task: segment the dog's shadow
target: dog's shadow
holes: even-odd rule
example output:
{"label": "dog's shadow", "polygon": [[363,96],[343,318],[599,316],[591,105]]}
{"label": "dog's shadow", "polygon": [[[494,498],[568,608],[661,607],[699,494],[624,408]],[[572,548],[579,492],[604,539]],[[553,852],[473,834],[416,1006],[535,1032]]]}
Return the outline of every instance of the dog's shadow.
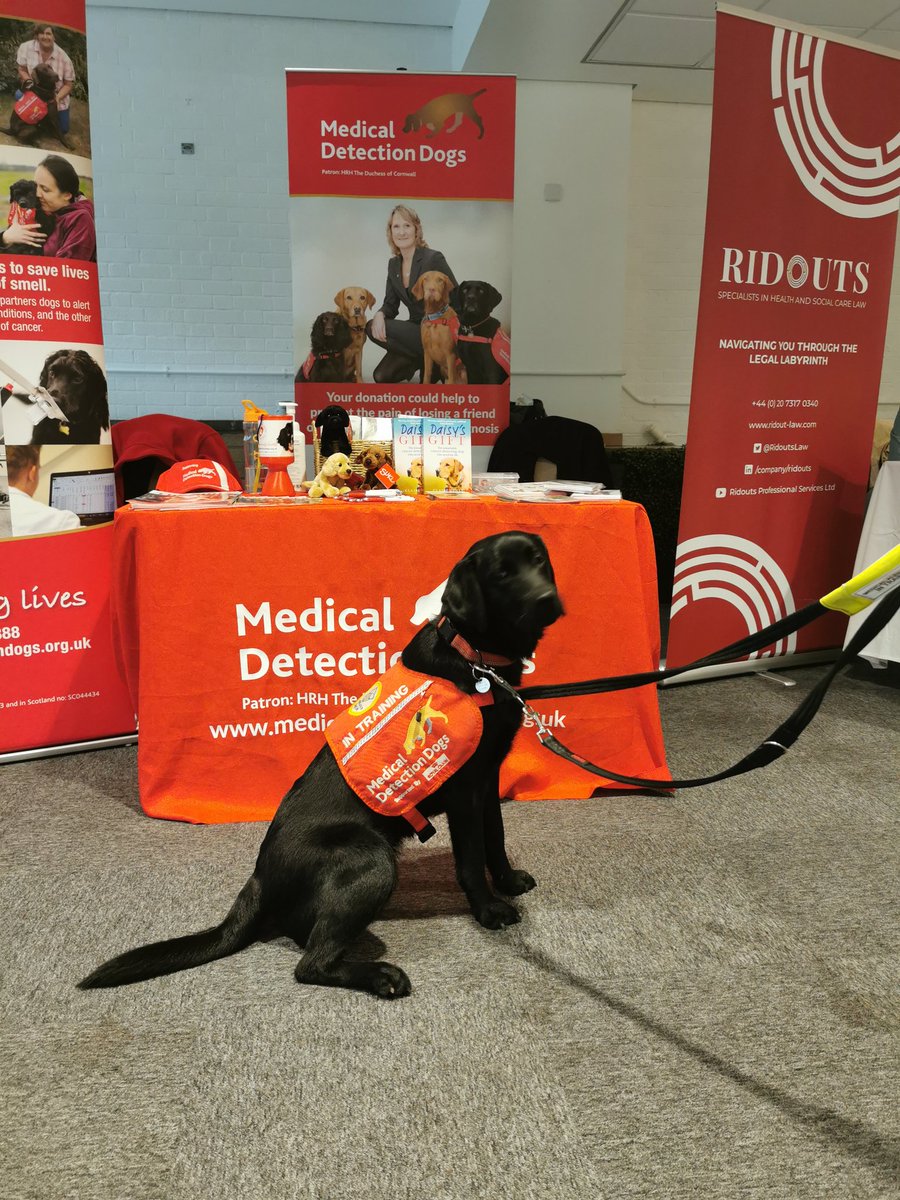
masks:
{"label": "dog's shadow", "polygon": [[[446,916],[470,916],[469,906],[456,878],[454,858],[450,847],[433,849],[421,848],[414,854],[400,856],[398,863],[398,884],[387,905],[377,919],[381,921],[415,920]],[[381,959],[387,950],[386,944],[368,929],[351,947],[347,957],[352,960],[367,961]],[[291,939],[281,935],[266,939],[268,945],[295,950],[297,944]]]}

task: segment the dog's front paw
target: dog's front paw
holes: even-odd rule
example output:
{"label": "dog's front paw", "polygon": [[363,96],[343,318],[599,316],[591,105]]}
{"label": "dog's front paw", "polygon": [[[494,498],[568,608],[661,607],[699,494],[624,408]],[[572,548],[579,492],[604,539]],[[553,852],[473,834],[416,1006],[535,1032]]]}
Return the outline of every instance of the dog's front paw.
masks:
{"label": "dog's front paw", "polygon": [[495,930],[520,922],[520,915],[516,908],[501,899],[494,899],[482,906],[475,914],[477,920],[485,928]]}
{"label": "dog's front paw", "polygon": [[514,896],[524,894],[537,886],[535,879],[527,871],[512,869],[508,872],[494,879],[497,889],[505,895]]}
{"label": "dog's front paw", "polygon": [[367,987],[373,994],[382,998],[391,999],[401,998],[410,994],[412,989],[410,980],[402,969],[392,964],[385,962],[377,962],[369,964],[371,970],[367,982]]}

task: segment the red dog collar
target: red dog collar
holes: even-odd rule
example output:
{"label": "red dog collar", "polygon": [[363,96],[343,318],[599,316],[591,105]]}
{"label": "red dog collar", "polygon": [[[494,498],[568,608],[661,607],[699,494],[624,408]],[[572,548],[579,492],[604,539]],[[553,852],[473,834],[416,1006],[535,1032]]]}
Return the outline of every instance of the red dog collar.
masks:
{"label": "red dog collar", "polygon": [[455,629],[446,616],[441,616],[437,623],[437,629],[442,638],[467,661],[477,666],[509,666],[516,665],[519,661],[473,648]]}

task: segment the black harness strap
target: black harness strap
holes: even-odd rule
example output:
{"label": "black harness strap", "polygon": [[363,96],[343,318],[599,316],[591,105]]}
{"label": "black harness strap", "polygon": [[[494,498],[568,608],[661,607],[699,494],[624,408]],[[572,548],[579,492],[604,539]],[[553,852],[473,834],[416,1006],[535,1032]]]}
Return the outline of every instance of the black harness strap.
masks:
{"label": "black harness strap", "polygon": [[[566,748],[544,724],[539,714],[526,704],[526,698],[577,695],[643,685],[717,661],[727,661],[726,652],[733,656],[734,647],[755,641],[761,646],[776,641],[785,633],[772,633],[793,618],[788,618],[751,637],[686,666],[669,671],[564,685],[515,690],[498,675],[487,669],[495,683],[513,694],[536,727],[539,741],[551,751],[588,771],[611,781],[655,791],[665,791],[703,786],[765,766],[784,754],[814,717],[837,673],[875,637],[900,608],[900,587],[885,595],[864,621],[822,679],[815,685],[790,716],[762,743],[734,765],[709,776],[679,780],[655,780],[622,775],[597,766]],[[802,620],[802,625],[827,610],[816,603],[792,616],[796,618],[815,609],[820,610]],[[592,685],[610,683],[611,688]],[[757,642],[765,634],[766,641]]]}

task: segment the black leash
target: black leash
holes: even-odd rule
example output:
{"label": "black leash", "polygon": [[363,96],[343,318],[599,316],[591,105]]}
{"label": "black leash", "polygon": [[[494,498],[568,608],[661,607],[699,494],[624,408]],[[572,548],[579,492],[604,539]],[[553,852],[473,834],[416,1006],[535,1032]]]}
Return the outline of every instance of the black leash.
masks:
{"label": "black leash", "polygon": [[565,684],[538,686],[516,690],[491,668],[472,668],[491,677],[492,683],[513,696],[536,727],[538,740],[548,749],[587,771],[611,781],[655,791],[699,787],[766,766],[786,752],[814,717],[837,673],[861,651],[884,627],[900,608],[900,587],[894,587],[866,618],[821,681],[815,685],[790,716],[767,739],[734,765],[709,776],[680,780],[653,780],[619,774],[598,766],[571,751],[559,741],[527,701],[531,699],[556,698],[606,692],[647,685],[700,667],[729,661],[774,642],[829,611],[822,603],[816,602],[758,632],[685,666],[652,672]]}

